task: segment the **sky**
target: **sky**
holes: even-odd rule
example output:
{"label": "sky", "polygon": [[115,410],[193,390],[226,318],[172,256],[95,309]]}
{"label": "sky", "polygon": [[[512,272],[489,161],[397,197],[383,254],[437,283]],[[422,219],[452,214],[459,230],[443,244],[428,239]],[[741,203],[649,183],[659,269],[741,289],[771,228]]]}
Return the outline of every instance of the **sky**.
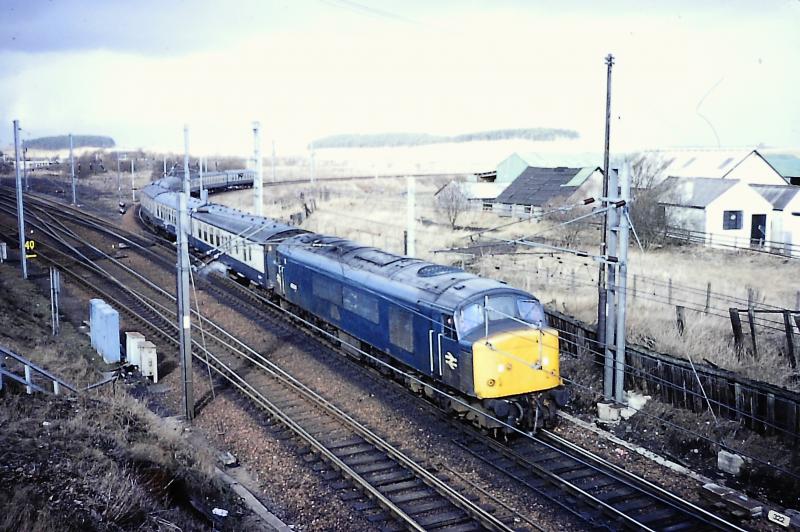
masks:
{"label": "sky", "polygon": [[192,149],[207,154],[241,154],[252,150],[252,121],[261,121],[264,140],[274,140],[282,153],[301,153],[312,139],[339,133],[415,132],[453,134],[503,128],[550,127],[572,129],[581,134],[575,150],[602,151],[606,90],[606,54],[615,55],[612,84],[612,151],[685,146],[744,146],[800,147],[800,57],[800,0],[632,1],[389,0],[136,0],[4,0],[0,8],[0,120],[0,147],[12,143],[12,119],[20,119],[24,138],[66,133],[111,135],[120,146],[182,150],[184,124],[189,124]]}

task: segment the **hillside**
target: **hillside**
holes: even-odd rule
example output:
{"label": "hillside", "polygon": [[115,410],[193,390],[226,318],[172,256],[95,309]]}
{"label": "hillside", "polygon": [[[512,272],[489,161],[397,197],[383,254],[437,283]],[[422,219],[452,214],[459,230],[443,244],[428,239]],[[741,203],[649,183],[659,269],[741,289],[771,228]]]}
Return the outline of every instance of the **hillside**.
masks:
{"label": "hillside", "polygon": [[560,138],[569,139],[575,139],[580,136],[576,131],[566,129],[544,128],[519,128],[517,129],[505,129],[482,131],[451,136],[433,135],[425,133],[404,133],[400,132],[392,133],[364,134],[339,134],[316,139],[313,143],[313,148],[350,148],[416,146],[443,143],[455,143],[479,141],[517,139],[540,141],[552,141]]}
{"label": "hillside", "polygon": [[[69,135],[60,135],[56,136],[43,137],[27,140],[25,142],[25,146],[32,149],[51,150],[61,150],[69,148]],[[92,135],[73,135],[73,148],[80,148],[88,147],[97,148],[112,148],[116,145],[114,139],[108,136]]]}

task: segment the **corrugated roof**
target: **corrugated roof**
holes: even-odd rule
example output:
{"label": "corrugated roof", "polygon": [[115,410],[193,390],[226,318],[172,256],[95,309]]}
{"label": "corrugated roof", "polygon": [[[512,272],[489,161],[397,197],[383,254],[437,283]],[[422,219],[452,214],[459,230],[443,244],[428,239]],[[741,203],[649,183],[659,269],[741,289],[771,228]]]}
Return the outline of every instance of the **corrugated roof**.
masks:
{"label": "corrugated roof", "polygon": [[800,157],[789,154],[761,154],[783,177],[800,177]]}
{"label": "corrugated roof", "polygon": [[680,150],[656,150],[643,152],[643,156],[665,165],[661,175],[672,177],[680,177],[723,178],[746,158],[756,151],[749,149],[728,150],[724,149],[682,149]]}
{"label": "corrugated roof", "polygon": [[684,178],[670,177],[664,181],[664,186],[667,191],[664,199],[660,203],[689,207],[704,208],[720,196],[729,189],[740,182],[737,180],[724,180],[716,178]]}
{"label": "corrugated roof", "polygon": [[539,153],[531,152],[515,153],[531,167],[540,167],[538,168],[551,167],[566,166],[575,168],[590,167],[596,168],[602,166],[603,161],[603,157],[601,153],[549,153],[543,152]]}
{"label": "corrugated roof", "polygon": [[551,168],[529,167],[508,186],[497,198],[497,202],[507,204],[515,204],[541,206],[546,204],[556,198],[566,196],[572,193],[576,187],[563,187],[581,172],[583,168],[567,168],[563,167]]}
{"label": "corrugated roof", "polygon": [[800,187],[789,185],[784,186],[776,185],[749,185],[754,189],[763,197],[770,202],[775,210],[783,210],[795,196],[800,193]]}

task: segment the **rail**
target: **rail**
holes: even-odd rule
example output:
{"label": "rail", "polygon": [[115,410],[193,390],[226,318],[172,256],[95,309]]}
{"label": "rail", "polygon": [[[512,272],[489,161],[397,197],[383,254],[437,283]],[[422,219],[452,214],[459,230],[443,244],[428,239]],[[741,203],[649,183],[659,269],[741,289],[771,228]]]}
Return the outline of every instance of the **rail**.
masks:
{"label": "rail", "polygon": [[2,377],[7,377],[26,386],[26,392],[31,395],[34,391],[42,393],[51,393],[50,391],[33,382],[34,375],[39,375],[52,383],[52,393],[58,396],[63,388],[77,394],[77,389],[60,378],[35,364],[28,359],[16,353],[5,347],[0,346],[0,355],[7,359],[9,358],[23,365],[24,371],[24,376],[20,376],[6,368],[4,363],[0,362],[0,389],[3,389]]}

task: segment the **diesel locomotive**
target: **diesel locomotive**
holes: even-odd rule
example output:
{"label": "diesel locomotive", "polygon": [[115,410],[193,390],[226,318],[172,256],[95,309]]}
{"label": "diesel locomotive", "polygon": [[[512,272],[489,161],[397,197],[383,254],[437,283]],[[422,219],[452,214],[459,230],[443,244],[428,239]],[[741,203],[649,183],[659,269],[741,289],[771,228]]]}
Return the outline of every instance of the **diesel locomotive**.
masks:
{"label": "diesel locomotive", "polygon": [[[313,322],[339,338],[345,350],[374,357],[401,369],[409,386],[454,413],[486,429],[505,431],[508,425],[527,432],[554,423],[556,411],[567,399],[559,371],[559,340],[557,331],[549,326],[542,305],[533,295],[495,280],[483,278],[456,268],[398,255],[334,236],[313,233],[267,218],[256,217],[239,210],[190,198],[190,247],[215,257],[241,280],[263,288],[279,305]],[[179,180],[169,177],[147,185],[141,196],[140,216],[153,227],[175,236]]]}

